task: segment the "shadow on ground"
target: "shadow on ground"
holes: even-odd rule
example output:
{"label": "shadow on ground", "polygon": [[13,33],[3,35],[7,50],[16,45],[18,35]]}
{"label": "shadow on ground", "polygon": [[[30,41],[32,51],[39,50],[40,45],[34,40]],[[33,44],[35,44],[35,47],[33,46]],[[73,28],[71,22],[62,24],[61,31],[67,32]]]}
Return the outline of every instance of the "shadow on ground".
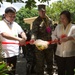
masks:
{"label": "shadow on ground", "polygon": [[21,56],[18,56],[17,61],[16,73],[20,75],[26,75],[26,59]]}
{"label": "shadow on ground", "polygon": [[[19,55],[17,59],[17,64],[16,71],[17,75],[26,75],[26,59],[22,57],[24,56],[20,55]],[[55,73],[54,73],[53,75],[59,75]],[[32,74],[30,75],[34,75],[36,74]],[[49,74],[44,74],[47,75]]]}

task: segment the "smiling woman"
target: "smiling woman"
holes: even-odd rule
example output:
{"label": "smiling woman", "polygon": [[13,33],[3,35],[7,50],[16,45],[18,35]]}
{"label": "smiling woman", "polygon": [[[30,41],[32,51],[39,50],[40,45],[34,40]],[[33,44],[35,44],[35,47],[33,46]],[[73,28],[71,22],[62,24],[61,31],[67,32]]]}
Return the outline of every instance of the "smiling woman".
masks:
{"label": "smiling woman", "polygon": [[75,38],[74,40],[75,36],[75,25],[71,23],[71,13],[69,11],[65,10],[61,12],[60,15],[60,21],[61,25],[57,25],[57,26],[54,31],[52,35],[52,39],[54,40],[58,39],[59,40],[60,38],[60,43],[62,44],[57,43],[56,57],[56,61],[58,68],[58,75],[74,75],[74,71],[75,65],[74,67],[75,63],[75,42],[74,44]]}

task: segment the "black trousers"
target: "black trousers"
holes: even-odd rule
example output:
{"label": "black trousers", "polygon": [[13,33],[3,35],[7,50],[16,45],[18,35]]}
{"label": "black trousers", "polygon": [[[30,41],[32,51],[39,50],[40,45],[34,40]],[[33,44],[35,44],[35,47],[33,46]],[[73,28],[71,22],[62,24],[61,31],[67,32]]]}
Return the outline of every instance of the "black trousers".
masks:
{"label": "black trousers", "polygon": [[35,51],[35,45],[31,45],[30,44],[26,45],[26,61],[27,59],[26,69],[27,75],[30,75],[35,73],[36,60]]}
{"label": "black trousers", "polygon": [[58,68],[58,75],[74,75],[75,62],[75,56],[73,57],[62,57],[56,56],[56,61]]}
{"label": "black trousers", "polygon": [[9,75],[15,75],[16,69],[17,56],[15,56],[8,58],[4,58],[4,60],[10,67],[11,65],[12,64],[13,64],[12,71],[8,72]]}

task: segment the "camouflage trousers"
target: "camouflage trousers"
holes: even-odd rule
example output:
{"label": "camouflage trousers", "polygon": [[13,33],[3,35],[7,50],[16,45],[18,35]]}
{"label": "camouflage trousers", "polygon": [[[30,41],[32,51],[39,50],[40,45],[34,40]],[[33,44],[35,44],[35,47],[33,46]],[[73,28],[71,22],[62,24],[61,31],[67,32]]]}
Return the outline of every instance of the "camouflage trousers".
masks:
{"label": "camouflage trousers", "polygon": [[47,66],[47,71],[49,75],[54,75],[52,74],[53,68],[53,51],[54,50],[48,49],[41,51],[40,51],[36,49],[36,53],[35,51],[36,55],[36,71],[37,75],[44,75],[44,69],[45,61]]}

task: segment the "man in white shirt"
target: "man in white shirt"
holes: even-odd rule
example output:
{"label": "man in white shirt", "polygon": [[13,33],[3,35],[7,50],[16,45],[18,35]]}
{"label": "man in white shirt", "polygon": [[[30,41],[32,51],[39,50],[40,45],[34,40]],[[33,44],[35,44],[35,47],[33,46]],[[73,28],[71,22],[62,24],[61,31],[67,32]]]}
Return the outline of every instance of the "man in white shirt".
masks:
{"label": "man in white shirt", "polygon": [[[15,22],[14,21],[14,20],[16,16],[16,12],[15,8],[11,7],[9,7],[5,9],[5,13],[4,16],[5,18],[1,21],[0,22],[0,31],[1,37],[0,35],[1,41],[2,42],[10,42],[11,43],[11,42],[15,43],[19,43],[20,45],[24,45],[27,38],[26,35],[20,26]],[[15,75],[15,71],[16,67],[17,56],[19,53],[19,45],[18,44],[2,44],[2,50],[4,55],[4,59],[6,60],[9,65],[13,64],[13,68],[14,70],[13,71],[9,73],[9,75],[13,75],[11,74]],[[20,34],[22,38],[20,38],[19,39],[18,34]]]}

